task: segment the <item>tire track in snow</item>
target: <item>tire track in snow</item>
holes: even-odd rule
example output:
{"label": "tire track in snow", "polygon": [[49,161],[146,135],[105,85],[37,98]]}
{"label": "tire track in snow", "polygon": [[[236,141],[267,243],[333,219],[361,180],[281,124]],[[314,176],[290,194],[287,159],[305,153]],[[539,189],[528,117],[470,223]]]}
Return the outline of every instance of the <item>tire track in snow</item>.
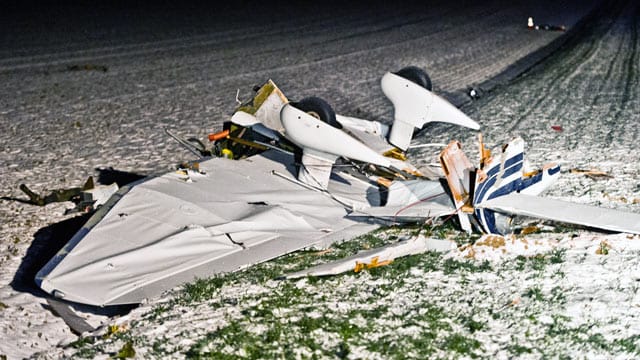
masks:
{"label": "tire track in snow", "polygon": [[[638,48],[638,44],[640,40],[638,34],[638,25],[640,13],[640,6],[636,4],[633,14],[630,17],[630,24],[631,50],[628,54],[627,60],[625,66],[627,76],[624,76],[625,84],[620,106],[613,117],[614,124],[632,124],[640,121],[640,117],[637,112],[634,115],[633,106],[636,103],[636,110],[638,101],[638,84],[640,84],[640,60]],[[638,139],[639,126],[623,127],[617,126],[619,135],[629,137],[632,139]],[[635,120],[627,121],[626,116],[635,116]],[[615,137],[613,134],[609,139],[611,143]]]}
{"label": "tire track in snow", "polygon": [[[640,192],[638,185],[640,169],[637,155],[640,123],[640,103],[638,98],[640,89],[638,49],[639,45],[638,32],[640,6],[630,0],[606,8],[593,23],[590,29],[564,49],[537,66],[524,76],[492,93],[467,108],[472,117],[480,120],[487,143],[494,148],[516,135],[520,135],[527,141],[527,151],[532,162],[539,164],[559,161],[564,168],[595,168],[609,173],[612,177],[606,180],[594,181],[581,175],[569,174],[562,176],[556,185],[547,191],[551,197],[638,212]],[[562,125],[561,131],[553,131],[552,125]],[[462,143],[476,142],[467,136]],[[550,84],[550,78],[557,83]]]}
{"label": "tire track in snow", "polygon": [[[614,20],[610,19],[606,24],[597,24],[579,38],[572,41],[559,51],[557,55],[537,69],[542,75],[544,85],[533,101],[524,103],[518,111],[518,118],[509,129],[510,134],[518,130],[524,130],[537,120],[535,112],[539,109],[544,109],[548,113],[557,113],[556,109],[563,108],[567,100],[567,94],[566,90],[573,91],[574,87],[570,85],[576,78],[584,73],[585,69],[598,60],[598,53],[602,52],[601,47],[605,44],[601,41],[597,41],[594,45],[594,37],[602,31],[609,32],[614,25]],[[600,9],[601,12],[612,10],[605,4],[605,9]],[[602,20],[602,14],[595,17]],[[547,94],[558,94],[552,97]]]}

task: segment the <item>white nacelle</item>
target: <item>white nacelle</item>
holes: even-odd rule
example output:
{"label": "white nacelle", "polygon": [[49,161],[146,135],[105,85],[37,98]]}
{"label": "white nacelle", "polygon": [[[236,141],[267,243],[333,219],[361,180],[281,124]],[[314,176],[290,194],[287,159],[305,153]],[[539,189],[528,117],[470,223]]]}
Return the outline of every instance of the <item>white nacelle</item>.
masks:
{"label": "white nacelle", "polygon": [[389,137],[389,142],[404,151],[408,148],[415,128],[422,128],[427,122],[445,122],[478,130],[480,125],[448,102],[424,88],[398,75],[388,72],[382,77],[381,86],[384,93],[395,106],[394,122]]}
{"label": "white nacelle", "polygon": [[334,127],[288,104],[281,109],[281,120],[285,129],[285,136],[303,149],[313,149],[316,153],[325,153],[386,167],[391,165],[390,159],[379,154],[364,144],[341,130]]}
{"label": "white nacelle", "polygon": [[389,168],[392,164],[391,159],[384,157],[340,129],[334,127],[288,104],[281,109],[281,121],[285,130],[285,137],[303,149],[302,165],[298,174],[298,180],[314,187],[327,189],[333,163],[340,156],[354,160],[361,161]]}

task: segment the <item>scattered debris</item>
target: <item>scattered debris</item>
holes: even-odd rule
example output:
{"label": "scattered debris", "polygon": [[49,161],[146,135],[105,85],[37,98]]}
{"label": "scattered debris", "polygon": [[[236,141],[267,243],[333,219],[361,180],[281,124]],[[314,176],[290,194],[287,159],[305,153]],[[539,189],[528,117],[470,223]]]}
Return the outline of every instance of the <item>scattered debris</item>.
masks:
{"label": "scattered debris", "polygon": [[595,253],[599,255],[608,255],[611,248],[611,246],[606,240],[602,240],[604,241],[601,241]]}
{"label": "scattered debris", "polygon": [[584,169],[574,168],[570,170],[570,173],[577,174],[581,174],[586,176],[594,180],[609,179],[613,178],[613,176],[608,173],[607,172],[595,169]]}
{"label": "scattered debris", "polygon": [[470,98],[474,100],[475,100],[479,99],[482,95],[483,91],[480,89],[475,87],[471,87],[467,89],[467,92]]}
{"label": "scattered debris", "polygon": [[69,305],[59,300],[51,298],[47,298],[47,303],[51,308],[54,314],[60,316],[69,327],[75,334],[80,335],[86,332],[91,332],[96,329],[88,323],[81,317],[76,314],[70,307]]}
{"label": "scattered debris", "polygon": [[34,205],[43,206],[51,203],[60,202],[65,202],[70,201],[76,204],[75,208],[67,210],[66,213],[79,212],[90,212],[106,202],[118,189],[118,185],[114,183],[110,185],[101,185],[95,186],[93,177],[89,177],[82,187],[75,187],[53,190],[47,195],[42,196],[34,192],[25,184],[21,184],[19,188],[29,197],[29,201],[23,201]]}
{"label": "scattered debris", "polygon": [[544,24],[538,25],[534,24],[534,21],[532,17],[529,17],[527,21],[527,25],[528,29],[532,30],[536,30],[557,31],[562,31],[562,32],[566,31],[566,26],[564,25],[556,25]]}
{"label": "scattered debris", "polygon": [[540,227],[535,225],[529,225],[531,226],[524,227],[524,228],[520,230],[519,235],[526,235],[535,233],[540,231]]}
{"label": "scattered debris", "polygon": [[446,252],[455,248],[456,244],[454,241],[429,238],[422,236],[416,236],[416,237],[375,249],[363,251],[353,256],[317,266],[294,273],[285,275],[280,279],[293,279],[310,276],[324,276],[335,275],[350,271],[359,272],[365,269],[369,269],[390,264],[397,258],[432,251]]}
{"label": "scattered debris", "polygon": [[135,358],[136,356],[136,352],[134,348],[133,343],[132,341],[127,341],[118,352],[115,356],[116,359]]}

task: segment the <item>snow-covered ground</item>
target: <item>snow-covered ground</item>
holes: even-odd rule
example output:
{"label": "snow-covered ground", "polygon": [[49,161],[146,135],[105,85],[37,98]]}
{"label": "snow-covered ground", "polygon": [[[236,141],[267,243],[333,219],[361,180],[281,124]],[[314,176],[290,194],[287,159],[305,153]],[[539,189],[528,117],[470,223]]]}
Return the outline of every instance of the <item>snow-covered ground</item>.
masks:
{"label": "snow-covered ground", "polygon": [[[0,184],[6,197],[23,197],[17,186],[25,182],[37,191],[79,185],[99,167],[143,174],[166,171],[189,156],[162,133],[166,125],[181,134],[201,136],[218,127],[234,107],[236,88],[246,97],[251,87],[271,77],[291,99],[314,95],[327,99],[340,113],[375,119],[391,119],[391,108],[377,84],[382,73],[411,64],[429,69],[438,92],[460,90],[498,74],[515,61],[556,39],[562,33],[528,31],[525,26],[527,15],[543,22],[573,25],[593,7],[576,2],[516,3],[505,7],[499,2],[458,5],[443,1],[426,5],[347,7],[333,9],[257,8],[252,16],[233,8],[220,12],[178,11],[181,16],[170,16],[171,9],[151,11],[139,22],[131,20],[145,11],[134,7],[120,23],[99,16],[104,9],[87,10],[86,24],[74,19],[73,27],[57,24],[42,14],[31,21],[7,20],[0,52]],[[51,314],[31,279],[37,269],[83,220],[63,215],[66,203],[41,208],[6,200],[0,200],[0,357],[110,356],[130,342],[140,358],[225,353],[256,356],[256,348],[281,357],[367,357],[476,355],[495,357],[552,355],[630,357],[640,349],[638,310],[640,305],[637,238],[562,227],[495,243],[481,240],[450,255],[415,257],[380,271],[319,281],[278,282],[266,279],[270,264],[235,279],[226,278],[207,293],[216,297],[189,301],[178,292],[144,305],[118,321],[121,331],[94,344],[60,347],[76,338],[60,319]],[[548,196],[640,212],[640,170],[637,153],[639,114],[638,6],[630,1],[604,6],[579,35],[541,65],[463,109],[482,124],[486,142],[496,146],[516,134],[526,138],[532,163],[560,161],[566,172]],[[434,125],[414,142],[444,142],[457,137],[472,153],[476,147],[468,131]],[[598,168],[613,177],[597,180],[567,171],[572,168]],[[432,154],[415,150],[411,155],[427,164],[433,160]],[[105,11],[108,16],[120,17],[123,13]],[[90,70],[70,71],[75,64]],[[94,323],[107,318],[91,317]]]}

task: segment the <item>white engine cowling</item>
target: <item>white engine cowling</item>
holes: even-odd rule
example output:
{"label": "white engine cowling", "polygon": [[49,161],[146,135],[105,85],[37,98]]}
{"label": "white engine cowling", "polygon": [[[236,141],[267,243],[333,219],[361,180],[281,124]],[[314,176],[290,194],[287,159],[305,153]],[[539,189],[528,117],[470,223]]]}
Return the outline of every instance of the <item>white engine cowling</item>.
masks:
{"label": "white engine cowling", "polygon": [[383,77],[381,81],[382,90],[393,104],[395,109],[393,125],[389,137],[389,142],[402,150],[407,149],[413,136],[414,129],[423,127],[426,123],[435,121],[450,123],[478,130],[480,125],[450,103],[426,89],[398,75],[388,72]]}

